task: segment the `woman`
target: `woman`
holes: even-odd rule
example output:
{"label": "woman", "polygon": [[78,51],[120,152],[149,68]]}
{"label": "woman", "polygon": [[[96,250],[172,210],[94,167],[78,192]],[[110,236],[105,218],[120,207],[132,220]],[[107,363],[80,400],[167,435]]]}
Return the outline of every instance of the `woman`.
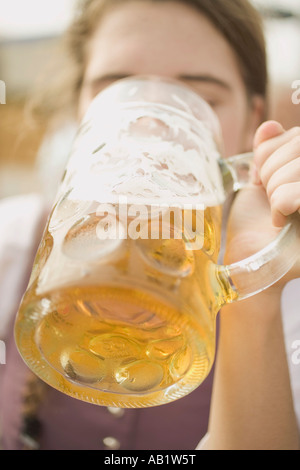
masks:
{"label": "woman", "polygon": [[[266,61],[264,43],[259,16],[246,0],[196,0],[186,1],[160,0],[85,0],[67,36],[73,73],[68,83],[70,101],[80,120],[93,97],[114,80],[135,74],[152,74],[179,79],[192,88],[211,104],[220,119],[224,139],[225,157],[255,148],[256,169],[251,185],[238,196],[231,213],[226,261],[230,263],[248,256],[265,245],[263,238],[274,230],[270,221],[268,199],[271,204],[273,225],[283,226],[286,216],[299,210],[300,188],[299,154],[300,150],[300,129],[284,130],[278,122],[267,122],[257,129],[266,116]],[[1,401],[3,444],[4,449],[33,448],[50,449],[194,449],[208,431],[199,448],[212,449],[298,449],[299,438],[287,363],[280,307],[282,290],[290,278],[300,277],[298,265],[289,276],[265,292],[249,300],[225,307],[221,314],[219,349],[211,400],[212,374],[198,390],[173,404],[145,410],[113,410],[86,404],[67,397],[33,379],[19,357],[12,340],[8,340],[7,364],[2,372]],[[30,254],[27,246],[28,257],[23,262],[30,266]],[[19,290],[19,297],[26,284],[24,275],[24,283]]]}

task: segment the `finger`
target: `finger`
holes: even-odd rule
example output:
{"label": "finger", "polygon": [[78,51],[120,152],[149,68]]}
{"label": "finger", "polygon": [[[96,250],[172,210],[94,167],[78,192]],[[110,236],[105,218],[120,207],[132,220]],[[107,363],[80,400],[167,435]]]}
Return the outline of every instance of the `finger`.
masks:
{"label": "finger", "polygon": [[266,187],[267,195],[270,200],[275,190],[281,185],[295,183],[300,182],[300,157],[294,160],[293,160],[277,170],[270,178]]}
{"label": "finger", "polygon": [[[257,150],[263,142],[281,135],[285,132],[281,124],[276,121],[267,121],[260,126],[256,132],[254,139],[254,150]],[[261,183],[260,175],[261,159],[259,154],[257,151],[254,154],[254,156],[251,179],[253,184],[260,185]]]}
{"label": "finger", "polygon": [[281,124],[279,122],[275,121],[267,121],[260,126],[256,132],[254,139],[254,149],[256,149],[259,145],[265,141],[278,136],[282,135],[285,131]]}
{"label": "finger", "polygon": [[[300,137],[295,137],[290,141],[282,146],[273,153],[266,161],[263,165],[259,173],[260,180],[261,180],[266,189],[270,180],[275,173],[291,162],[295,160],[295,171],[299,165],[300,149]],[[287,166],[286,170],[290,169]]]}
{"label": "finger", "polygon": [[272,220],[273,224],[277,227],[281,227],[285,225],[286,221],[286,217],[299,211],[300,205],[300,182],[295,183],[282,185],[274,191],[270,200],[272,215]]}
{"label": "finger", "polygon": [[300,127],[295,127],[277,136],[261,142],[255,149],[254,154],[254,162],[259,171],[263,165],[269,157],[281,147],[286,144],[287,144],[296,137],[300,137]]}

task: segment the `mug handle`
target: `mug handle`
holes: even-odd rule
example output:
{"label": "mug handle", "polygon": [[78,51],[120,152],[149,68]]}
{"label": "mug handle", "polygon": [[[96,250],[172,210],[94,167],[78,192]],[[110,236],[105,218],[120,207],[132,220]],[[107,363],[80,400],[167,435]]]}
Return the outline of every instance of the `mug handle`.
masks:
{"label": "mug handle", "polygon": [[[242,300],[248,298],[265,290],[277,282],[289,272],[299,258],[300,250],[300,218],[298,212],[288,217],[287,223],[274,240],[266,247],[257,253],[243,260],[227,266],[215,266],[216,271],[215,274],[225,292],[226,303],[236,300]],[[232,157],[221,163],[225,189],[227,193],[231,191],[235,192],[241,189],[248,183],[253,155],[253,153],[247,153]]]}

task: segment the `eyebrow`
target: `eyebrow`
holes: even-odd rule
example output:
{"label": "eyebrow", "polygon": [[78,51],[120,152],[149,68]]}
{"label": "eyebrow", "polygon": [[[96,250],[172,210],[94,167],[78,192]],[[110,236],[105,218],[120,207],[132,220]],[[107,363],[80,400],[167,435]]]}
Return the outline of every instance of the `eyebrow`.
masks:
{"label": "eyebrow", "polygon": [[189,82],[190,81],[194,81],[202,83],[206,83],[216,85],[228,90],[232,89],[231,85],[225,81],[211,75],[179,75],[177,79]]}
{"label": "eyebrow", "polygon": [[[200,83],[216,85],[223,88],[227,90],[231,90],[232,88],[229,83],[216,77],[212,75],[200,75],[180,74],[174,78],[180,81],[193,82],[198,82]],[[131,77],[137,75],[130,73],[108,73],[91,79],[90,82],[91,85],[95,86],[108,81],[112,82],[115,81]]]}
{"label": "eyebrow", "polygon": [[123,79],[128,78],[131,76],[133,76],[133,74],[127,73],[108,73],[110,74],[106,74],[93,78],[91,78],[88,82],[90,85],[95,86],[108,81],[112,81],[111,82]]}

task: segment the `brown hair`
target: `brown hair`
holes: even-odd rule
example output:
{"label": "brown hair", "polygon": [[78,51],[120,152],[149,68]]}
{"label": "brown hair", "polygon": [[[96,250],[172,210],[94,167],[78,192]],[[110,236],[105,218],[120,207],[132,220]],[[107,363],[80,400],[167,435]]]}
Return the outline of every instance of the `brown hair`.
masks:
{"label": "brown hair", "polygon": [[[243,79],[250,97],[256,94],[266,97],[267,88],[267,66],[265,42],[261,16],[248,0],[176,0],[193,6],[210,20],[217,30],[222,33],[235,52]],[[43,103],[42,109],[48,114],[52,114],[61,109],[72,109],[76,106],[80,89],[82,84],[87,58],[87,44],[98,26],[102,16],[111,6],[120,3],[124,3],[125,0],[80,0],[78,6],[75,17],[64,38],[63,57],[61,65],[62,73],[56,84],[51,87],[52,93],[47,90],[43,97],[38,101]],[[171,0],[150,0],[154,2],[165,2]],[[142,2],[149,0],[134,0]]]}

